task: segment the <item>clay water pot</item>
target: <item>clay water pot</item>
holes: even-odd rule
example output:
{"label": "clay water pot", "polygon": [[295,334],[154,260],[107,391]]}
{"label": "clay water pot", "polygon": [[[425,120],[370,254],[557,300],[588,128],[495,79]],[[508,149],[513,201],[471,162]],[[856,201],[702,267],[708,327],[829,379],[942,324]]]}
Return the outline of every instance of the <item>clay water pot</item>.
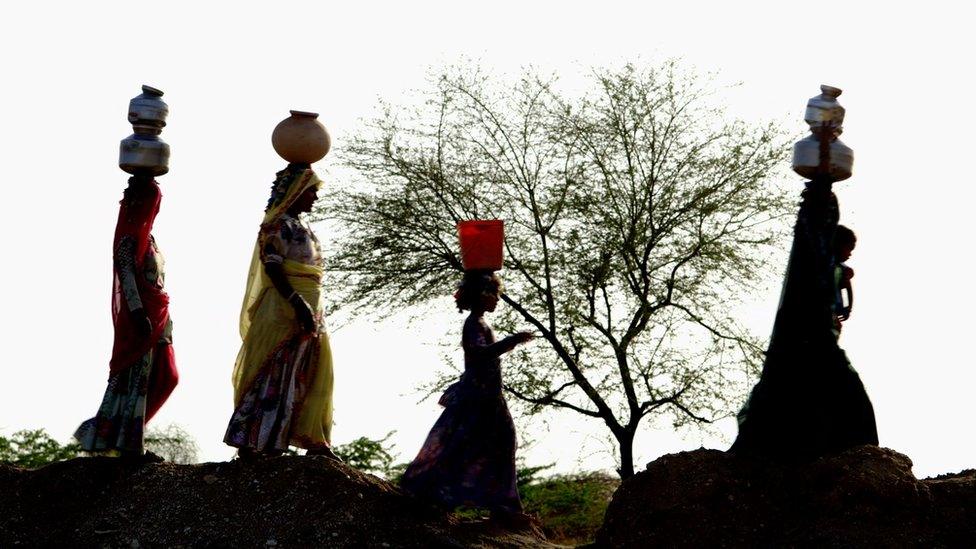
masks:
{"label": "clay water pot", "polygon": [[317,120],[318,114],[309,112],[290,110],[291,115],[276,126],[272,134],[272,144],[276,152],[289,163],[310,164],[322,159],[329,152],[331,145],[331,138],[322,123]]}

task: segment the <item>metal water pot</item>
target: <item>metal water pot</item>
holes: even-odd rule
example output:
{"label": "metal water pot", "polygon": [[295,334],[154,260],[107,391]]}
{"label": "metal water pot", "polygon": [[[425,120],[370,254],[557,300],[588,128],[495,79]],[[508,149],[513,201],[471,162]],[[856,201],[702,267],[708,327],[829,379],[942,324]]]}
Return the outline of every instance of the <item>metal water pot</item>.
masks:
{"label": "metal water pot", "polygon": [[[801,176],[811,180],[820,177],[819,169],[820,165],[820,142],[818,137],[812,134],[795,143],[793,150],[792,169]],[[839,139],[834,138],[829,147],[829,160],[826,176],[832,181],[840,181],[850,178],[852,174],[853,158],[853,151]]]}
{"label": "metal water pot", "polygon": [[[846,110],[837,102],[837,97],[842,93],[841,89],[821,84],[821,94],[808,100],[804,118],[810,128],[811,134],[795,143],[793,150],[792,169],[801,176],[810,179],[828,179],[835,182],[851,178],[853,163],[853,150],[837,138],[843,131],[843,123]],[[829,142],[826,166],[821,166],[821,139]]]}
{"label": "metal water pot", "polygon": [[840,131],[843,124],[846,109],[838,103],[837,98],[842,93],[842,89],[826,85],[820,85],[822,93],[808,100],[804,118],[810,127],[812,131],[816,131],[825,125],[830,125]]}
{"label": "metal water pot", "polygon": [[170,154],[170,148],[159,136],[165,124],[169,106],[161,99],[163,92],[155,88],[144,85],[142,87],[143,93],[129,101],[128,121],[133,125],[134,133],[120,142],[119,165],[121,169],[132,174],[148,172],[155,176],[162,175],[168,172],[168,162]]}
{"label": "metal water pot", "polygon": [[166,126],[166,118],[168,114],[168,105],[160,98],[164,95],[162,91],[147,85],[142,86],[143,93],[131,99],[129,104],[128,119],[131,124],[147,125],[160,128]]}

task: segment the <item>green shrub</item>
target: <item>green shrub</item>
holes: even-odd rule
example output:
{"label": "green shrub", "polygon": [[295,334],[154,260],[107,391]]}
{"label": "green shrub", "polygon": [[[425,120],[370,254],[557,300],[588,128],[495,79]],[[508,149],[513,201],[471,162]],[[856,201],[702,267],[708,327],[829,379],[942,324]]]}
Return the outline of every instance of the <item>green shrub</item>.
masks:
{"label": "green shrub", "polygon": [[163,458],[168,462],[180,464],[194,464],[198,462],[199,456],[199,448],[193,437],[182,427],[176,424],[171,424],[162,428],[151,427],[145,433],[144,442],[145,449],[154,453]]}
{"label": "green shrub", "polygon": [[603,520],[605,512],[613,493],[619,485],[619,478],[600,472],[590,472],[570,475],[555,475],[527,485],[521,488],[521,493],[526,512],[538,516],[542,524],[544,532],[551,542],[564,544],[580,544],[592,541]]}
{"label": "green shrub", "polygon": [[53,438],[43,429],[25,430],[14,432],[10,437],[0,436],[0,462],[6,462],[12,465],[25,468],[34,468],[43,466],[53,462],[74,458],[78,456],[79,447],[77,443],[73,442],[63,445]]}
{"label": "green shrub", "polygon": [[380,476],[397,483],[407,464],[394,464],[393,452],[394,448],[392,444],[388,446],[387,441],[397,431],[391,431],[382,438],[378,439],[371,439],[367,437],[360,437],[346,444],[337,445],[332,448],[333,452],[350,466],[364,472]]}

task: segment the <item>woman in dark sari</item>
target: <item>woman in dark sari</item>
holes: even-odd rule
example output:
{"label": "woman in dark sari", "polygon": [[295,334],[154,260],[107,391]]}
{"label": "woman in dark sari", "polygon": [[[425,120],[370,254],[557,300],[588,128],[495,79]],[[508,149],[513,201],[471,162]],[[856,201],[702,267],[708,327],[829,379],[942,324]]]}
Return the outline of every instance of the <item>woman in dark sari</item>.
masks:
{"label": "woman in dark sari", "polygon": [[491,327],[484,321],[484,313],[495,311],[501,288],[500,279],[493,273],[481,271],[466,272],[455,298],[460,311],[471,311],[464,324],[462,340],[465,360],[465,370],[459,381],[450,385],[439,401],[445,409],[431,430],[421,450],[405,472],[400,485],[407,491],[451,509],[460,505],[488,508],[495,519],[510,520],[524,516],[516,484],[515,452],[517,443],[514,424],[502,392],[500,356],[533,338],[529,332],[520,332],[496,342]]}

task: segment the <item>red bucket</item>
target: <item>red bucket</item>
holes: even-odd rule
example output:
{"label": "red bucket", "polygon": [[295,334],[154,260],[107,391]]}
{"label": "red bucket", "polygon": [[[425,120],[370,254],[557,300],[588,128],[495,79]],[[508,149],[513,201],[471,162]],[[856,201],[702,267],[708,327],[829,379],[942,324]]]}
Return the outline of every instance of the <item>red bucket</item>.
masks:
{"label": "red bucket", "polygon": [[471,220],[458,222],[457,226],[460,243],[462,264],[465,270],[501,270],[503,263],[503,250],[504,232],[502,220]]}

